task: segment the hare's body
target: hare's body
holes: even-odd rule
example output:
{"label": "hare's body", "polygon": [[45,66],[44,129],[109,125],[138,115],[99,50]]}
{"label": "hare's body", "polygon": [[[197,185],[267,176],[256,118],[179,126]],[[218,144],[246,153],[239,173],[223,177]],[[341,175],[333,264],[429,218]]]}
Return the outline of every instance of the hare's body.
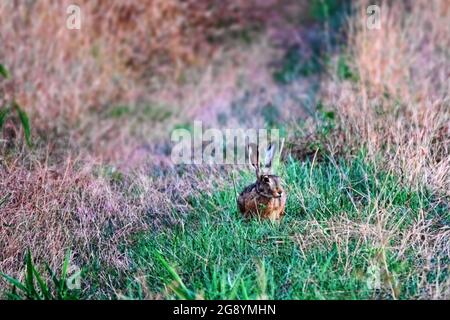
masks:
{"label": "hare's body", "polygon": [[278,220],[284,215],[284,211],[286,202],[286,194],[284,193],[277,197],[268,197],[264,195],[258,193],[257,188],[257,183],[254,183],[243,190],[238,199],[238,206],[240,211],[246,218],[255,217],[259,217],[263,219]]}
{"label": "hare's body", "polygon": [[264,167],[268,172],[261,175],[259,161],[259,151],[257,145],[249,145],[249,149],[250,161],[256,172],[256,182],[248,186],[242,191],[237,200],[237,204],[240,212],[246,217],[258,217],[263,219],[278,220],[283,216],[286,202],[286,194],[281,184],[281,179],[277,176],[270,173],[275,150],[275,145],[270,145],[266,153]]}

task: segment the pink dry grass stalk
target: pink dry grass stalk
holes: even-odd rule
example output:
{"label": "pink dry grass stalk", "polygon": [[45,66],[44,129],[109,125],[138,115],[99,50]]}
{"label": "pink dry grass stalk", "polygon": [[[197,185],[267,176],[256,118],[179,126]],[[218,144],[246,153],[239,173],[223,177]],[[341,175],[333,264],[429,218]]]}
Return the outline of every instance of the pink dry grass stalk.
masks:
{"label": "pink dry grass stalk", "polygon": [[[92,281],[99,281],[102,285],[95,297],[114,295],[118,285],[116,281],[111,280],[109,273],[113,270],[119,274],[124,274],[129,270],[130,256],[122,249],[132,244],[132,235],[141,231],[158,228],[165,224],[177,224],[190,207],[186,200],[193,191],[200,188],[205,191],[212,189],[212,184],[203,180],[195,171],[185,172],[183,180],[179,178],[176,172],[169,168],[167,173],[171,178],[148,174],[149,170],[161,170],[161,168],[147,168],[124,175],[113,167],[84,161],[67,157],[65,163],[53,164],[46,157],[39,159],[36,154],[16,155],[14,159],[3,159],[0,166],[0,245],[0,271],[20,278],[23,266],[23,256],[29,248],[38,263],[48,262],[53,269],[57,270],[67,249],[71,248],[72,256],[71,263],[81,268],[101,268],[93,275],[100,279],[84,278],[84,288],[86,294],[92,294],[89,287]],[[92,277],[94,271],[90,269],[88,273]],[[5,288],[3,281],[0,286]]]}

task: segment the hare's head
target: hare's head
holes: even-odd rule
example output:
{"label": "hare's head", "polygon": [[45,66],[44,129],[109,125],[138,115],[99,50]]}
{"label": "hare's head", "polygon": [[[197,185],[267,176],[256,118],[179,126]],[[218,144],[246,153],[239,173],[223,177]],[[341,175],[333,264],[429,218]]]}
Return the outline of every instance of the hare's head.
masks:
{"label": "hare's head", "polygon": [[256,189],[259,194],[269,198],[278,198],[282,196],[284,191],[281,184],[281,180],[279,176],[272,174],[272,166],[276,148],[276,144],[270,144],[266,151],[263,165],[261,168],[260,163],[259,146],[254,144],[249,144],[249,156],[251,164],[255,170],[256,174]]}

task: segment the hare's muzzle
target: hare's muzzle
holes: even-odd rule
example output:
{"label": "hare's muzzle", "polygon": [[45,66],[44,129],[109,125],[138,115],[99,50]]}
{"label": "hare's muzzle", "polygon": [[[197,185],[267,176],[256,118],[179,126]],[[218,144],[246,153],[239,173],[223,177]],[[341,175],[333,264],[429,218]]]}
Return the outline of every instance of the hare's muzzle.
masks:
{"label": "hare's muzzle", "polygon": [[274,198],[280,198],[283,194],[283,190],[277,190],[273,195]]}

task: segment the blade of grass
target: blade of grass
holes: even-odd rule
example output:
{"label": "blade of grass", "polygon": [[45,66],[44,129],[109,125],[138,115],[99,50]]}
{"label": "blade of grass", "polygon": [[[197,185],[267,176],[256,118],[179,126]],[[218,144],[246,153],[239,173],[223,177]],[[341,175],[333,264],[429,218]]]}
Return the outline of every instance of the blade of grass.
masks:
{"label": "blade of grass", "polygon": [[4,77],[3,78],[7,79],[8,77],[9,79],[9,73],[5,66],[2,64],[0,64],[0,75]]}
{"label": "blade of grass", "polygon": [[40,297],[38,293],[35,288],[34,283],[33,265],[32,258],[30,250],[28,250],[26,256],[26,272],[25,283],[29,294],[31,299],[40,299]]}
{"label": "blade of grass", "polygon": [[244,300],[248,300],[251,298],[249,298],[247,290],[245,285],[243,279],[241,279],[241,286],[244,299]]}
{"label": "blade of grass", "polygon": [[[169,273],[178,285],[180,290],[182,290],[182,296],[186,296],[188,300],[189,299],[195,299],[195,294],[190,290],[186,287],[181,278],[172,266],[168,265],[170,264],[163,258],[163,256],[159,253],[156,254],[158,260],[160,261],[163,266]],[[179,290],[174,291],[178,294],[180,294]]]}
{"label": "blade of grass", "polygon": [[18,280],[5,274],[1,273],[0,274],[1,278],[2,277],[8,282],[14,286],[14,287],[19,289],[25,293],[28,294],[28,290],[26,286],[24,285]]}
{"label": "blade of grass", "polygon": [[58,287],[60,286],[59,281],[56,275],[53,271],[48,264],[49,263],[45,263],[45,266],[46,270],[50,275],[55,286]]}
{"label": "blade of grass", "polygon": [[32,146],[31,137],[31,128],[29,118],[26,112],[19,106],[17,102],[13,101],[13,106],[14,108],[18,114],[21,123],[24,130],[24,134],[27,145],[30,147]]}
{"label": "blade of grass", "polygon": [[44,299],[48,300],[52,299],[50,292],[48,287],[41,277],[39,273],[33,265],[33,269],[32,270],[35,277],[39,286],[39,288],[42,293]]}
{"label": "blade of grass", "polygon": [[62,270],[61,278],[59,282],[60,282],[59,290],[58,290],[61,294],[64,292],[66,285],[66,281],[67,275],[70,259],[71,251],[69,250],[67,250],[64,261],[63,265]]}
{"label": "blade of grass", "polygon": [[6,106],[0,110],[0,130],[1,130],[6,120],[6,118],[9,112],[10,112],[10,108]]}
{"label": "blade of grass", "polygon": [[239,283],[238,279],[242,279],[242,275],[246,266],[246,264],[243,264],[245,265],[241,267],[240,270],[237,274],[234,282],[232,286],[231,291],[228,297],[228,299],[233,300],[237,298],[237,294],[239,289]]}

